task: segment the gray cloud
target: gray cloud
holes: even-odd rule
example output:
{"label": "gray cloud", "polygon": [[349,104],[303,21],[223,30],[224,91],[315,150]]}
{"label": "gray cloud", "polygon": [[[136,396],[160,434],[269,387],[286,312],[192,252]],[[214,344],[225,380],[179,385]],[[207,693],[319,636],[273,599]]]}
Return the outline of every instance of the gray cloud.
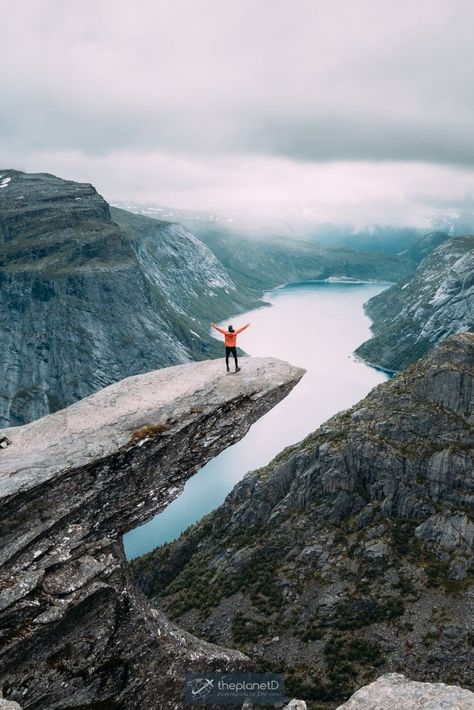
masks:
{"label": "gray cloud", "polygon": [[[215,0],[84,0],[80,3],[59,3],[55,0],[0,0],[3,30],[0,52],[0,151],[18,167],[50,170],[61,165],[71,177],[79,177],[88,165],[92,182],[96,174],[110,196],[143,191],[152,179],[157,200],[164,190],[171,199],[201,198],[224,202],[221,187],[227,183],[229,204],[239,181],[223,179],[222,164],[250,179],[281,172],[285,160],[296,164],[294,171],[305,184],[320,161],[372,163],[375,176],[378,161],[460,166],[463,188],[469,192],[466,170],[474,169],[474,85],[471,79],[474,63],[472,33],[474,6],[469,0]],[[392,172],[402,180],[407,170],[394,166]],[[268,170],[254,170],[256,161],[267,161]],[[117,177],[136,174],[132,186]]]}

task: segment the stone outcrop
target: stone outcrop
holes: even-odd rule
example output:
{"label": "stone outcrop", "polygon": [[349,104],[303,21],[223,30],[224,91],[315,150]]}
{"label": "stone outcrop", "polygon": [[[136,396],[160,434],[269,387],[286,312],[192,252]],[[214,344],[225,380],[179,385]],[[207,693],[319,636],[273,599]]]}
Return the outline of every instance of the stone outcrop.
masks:
{"label": "stone outcrop", "polygon": [[4,169],[0,174],[0,426],[20,425],[62,408],[122,378],[161,367],[212,357],[220,353],[219,344],[210,336],[209,322],[243,309],[253,302],[239,293],[228,273],[205,245],[179,225],[158,221],[116,210],[112,219],[109,206],[92,185],[63,180],[48,174],[30,174]]}
{"label": "stone outcrop", "polygon": [[6,700],[3,698],[1,692],[0,694],[0,710],[22,710],[22,709],[20,705],[14,701],[10,701]]}
{"label": "stone outcrop", "polygon": [[376,387],[364,400],[329,420],[301,443],[285,450],[263,469],[247,474],[219,508],[174,541],[130,563],[134,575],[155,606],[189,630],[216,642],[235,647],[250,655],[264,669],[286,673],[286,691],[291,697],[340,703],[358,688],[385,672],[401,671],[419,680],[447,682],[473,688],[472,644],[474,637],[474,460],[474,334],[464,333],[448,338],[430,354],[393,379]]}
{"label": "stone outcrop", "polygon": [[347,702],[340,706],[337,710],[472,710],[474,706],[474,693],[462,688],[441,683],[425,683],[408,680],[403,674],[391,673],[380,677],[374,682],[356,692]]}
{"label": "stone outcrop", "polygon": [[405,278],[397,284],[371,299],[366,305],[366,310],[372,321],[373,337],[357,348],[356,353],[369,363],[393,371],[400,370],[414,362],[447,337],[455,333],[474,330],[474,236],[459,237],[443,241],[443,235],[439,235],[442,244],[426,256],[412,275]]}
{"label": "stone outcrop", "polygon": [[254,421],[284,397],[299,380],[304,372],[276,359],[244,359],[239,376],[225,376],[221,361],[209,361],[165,369],[126,379],[60,411],[21,427],[10,428],[1,432],[11,443],[0,451],[1,546],[0,555],[0,686],[6,699],[19,702],[23,708],[105,707],[110,708],[179,708],[182,702],[182,675],[185,670],[242,668],[248,661],[241,652],[221,648],[196,638],[169,621],[159,610],[152,609],[142,592],[132,583],[123,551],[122,535],[159,512],[181,491],[186,480],[209,459],[241,437]]}

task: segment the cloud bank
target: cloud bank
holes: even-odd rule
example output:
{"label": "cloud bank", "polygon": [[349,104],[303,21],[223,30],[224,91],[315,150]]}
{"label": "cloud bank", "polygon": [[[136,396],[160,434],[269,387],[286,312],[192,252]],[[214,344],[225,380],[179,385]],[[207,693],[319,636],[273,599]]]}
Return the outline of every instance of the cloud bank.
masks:
{"label": "cloud bank", "polygon": [[2,167],[49,171],[95,183],[107,198],[158,202],[190,208],[270,212],[306,204],[324,218],[422,222],[429,211],[473,202],[474,163],[473,4],[468,0],[223,0],[84,0],[80,3],[61,3],[56,0],[0,0],[4,33],[0,50],[0,151]]}

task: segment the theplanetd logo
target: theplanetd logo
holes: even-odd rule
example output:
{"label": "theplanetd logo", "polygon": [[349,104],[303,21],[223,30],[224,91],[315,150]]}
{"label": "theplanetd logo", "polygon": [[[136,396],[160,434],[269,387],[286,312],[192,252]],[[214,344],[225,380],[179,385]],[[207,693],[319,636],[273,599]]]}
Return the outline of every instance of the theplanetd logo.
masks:
{"label": "theplanetd logo", "polygon": [[200,702],[208,696],[212,691],[214,687],[214,680],[209,678],[202,677],[187,679],[187,690],[191,695],[195,702]]}
{"label": "theplanetd logo", "polygon": [[283,676],[279,674],[265,673],[187,673],[185,680],[185,702],[190,705],[203,704],[237,704],[247,702],[261,704],[273,704],[284,700],[284,693]]}

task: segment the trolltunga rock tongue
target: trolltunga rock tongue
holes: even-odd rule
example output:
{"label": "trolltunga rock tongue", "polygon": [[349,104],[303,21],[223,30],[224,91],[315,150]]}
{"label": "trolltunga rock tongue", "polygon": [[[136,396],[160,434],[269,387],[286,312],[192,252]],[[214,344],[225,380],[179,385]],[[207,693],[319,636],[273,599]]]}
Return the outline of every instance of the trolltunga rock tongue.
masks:
{"label": "trolltunga rock tongue", "polygon": [[1,431],[10,443],[0,451],[1,548],[0,553],[0,681],[5,699],[19,701],[23,708],[79,706],[177,708],[182,701],[181,677],[184,670],[242,668],[246,663],[245,655],[201,641],[168,621],[161,612],[152,609],[130,579],[121,541],[121,535],[151,518],[179,494],[188,478],[220,451],[244,436],[250,425],[282,399],[297,383],[305,372],[277,359],[245,358],[238,376],[226,376],[219,361],[209,361],[174,367],[127,378],[63,410],[26,425]]}

